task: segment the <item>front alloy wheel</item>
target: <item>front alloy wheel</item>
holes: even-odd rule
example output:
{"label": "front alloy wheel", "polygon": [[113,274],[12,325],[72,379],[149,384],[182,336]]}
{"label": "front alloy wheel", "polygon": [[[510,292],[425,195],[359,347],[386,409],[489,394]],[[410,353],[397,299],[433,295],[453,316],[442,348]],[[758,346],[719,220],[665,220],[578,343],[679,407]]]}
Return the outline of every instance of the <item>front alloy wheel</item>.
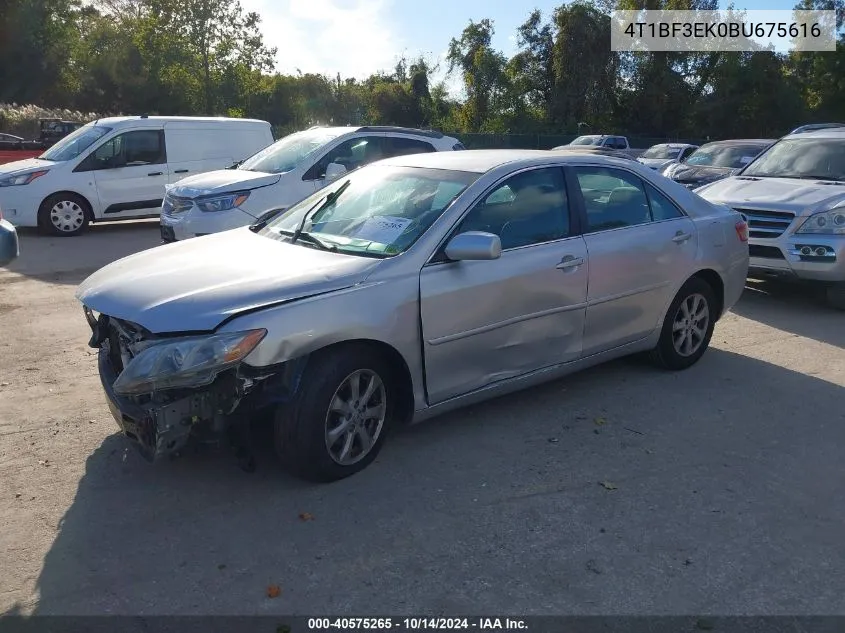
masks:
{"label": "front alloy wheel", "polygon": [[330,404],[326,417],[325,439],[326,447],[332,459],[341,466],[351,466],[366,457],[380,436],[387,412],[385,387],[380,377],[371,370],[362,369],[351,373],[337,389]]}
{"label": "front alloy wheel", "polygon": [[329,482],[345,478],[366,468],[377,456],[384,442],[394,416],[395,402],[391,365],[373,348],[360,344],[348,344],[312,353],[300,382],[300,388],[293,401],[276,409],[275,444],[282,466],[293,474],[310,481]]}
{"label": "front alloy wheel", "polygon": [[713,289],[703,278],[693,277],[686,282],[674,298],[665,316],[659,340],[651,355],[654,362],[667,369],[679,370],[689,368],[700,359],[708,347],[718,315],[716,298]]}

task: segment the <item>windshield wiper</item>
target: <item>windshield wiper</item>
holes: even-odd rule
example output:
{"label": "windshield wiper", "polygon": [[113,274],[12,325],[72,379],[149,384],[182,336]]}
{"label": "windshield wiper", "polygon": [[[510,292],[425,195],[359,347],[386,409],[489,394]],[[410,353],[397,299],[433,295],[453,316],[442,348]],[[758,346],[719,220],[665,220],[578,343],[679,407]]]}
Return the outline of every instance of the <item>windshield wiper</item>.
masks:
{"label": "windshield wiper", "polygon": [[344,184],[324,198],[319,200],[309,209],[304,214],[300,224],[292,235],[291,243],[295,243],[303,233],[304,227],[308,219],[325,207],[335,202],[337,199],[349,185],[351,181],[347,180]]}
{"label": "windshield wiper", "polygon": [[[317,237],[313,234],[309,232],[302,232],[298,235],[300,239],[307,241],[319,247],[324,250],[331,251],[338,251],[337,245],[329,243]],[[287,230],[281,229],[279,231],[280,235],[294,236],[295,232]],[[291,243],[293,243],[294,239],[291,239]]]}

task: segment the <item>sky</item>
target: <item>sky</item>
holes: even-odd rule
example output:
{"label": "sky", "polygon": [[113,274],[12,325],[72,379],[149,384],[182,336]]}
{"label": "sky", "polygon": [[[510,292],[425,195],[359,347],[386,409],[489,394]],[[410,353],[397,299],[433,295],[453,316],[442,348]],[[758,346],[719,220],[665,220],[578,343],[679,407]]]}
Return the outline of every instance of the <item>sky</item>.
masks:
{"label": "sky", "polygon": [[[316,73],[361,79],[381,70],[390,71],[403,53],[410,59],[422,54],[442,66],[436,79],[445,78],[452,94],[460,92],[459,76],[446,77],[445,53],[451,38],[458,36],[470,20],[492,19],[496,30],[493,46],[510,57],[516,50],[516,31],[535,7],[549,17],[561,0],[428,0],[240,0],[245,9],[258,12],[262,17],[262,30],[267,44],[278,48],[276,70],[285,74]],[[795,0],[734,0],[737,9],[791,9]],[[721,8],[729,3],[720,0]]]}

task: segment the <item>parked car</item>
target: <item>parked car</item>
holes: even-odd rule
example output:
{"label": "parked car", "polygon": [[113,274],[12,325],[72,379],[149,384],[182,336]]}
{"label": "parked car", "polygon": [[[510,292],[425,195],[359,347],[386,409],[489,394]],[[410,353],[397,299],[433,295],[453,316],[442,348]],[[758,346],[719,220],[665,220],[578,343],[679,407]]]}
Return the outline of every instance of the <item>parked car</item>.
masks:
{"label": "parked car", "polygon": [[840,128],[845,127],[845,123],[818,123],[814,124],[810,124],[798,127],[790,132],[790,134],[794,134],[825,129]]}
{"label": "parked car", "polygon": [[614,135],[600,135],[587,135],[579,136],[568,144],[571,146],[590,146],[605,147],[609,149],[622,150],[631,150],[627,137]]}
{"label": "parked car", "polygon": [[639,162],[655,170],[661,171],[672,164],[683,163],[699,146],[690,144],[678,143],[666,143],[652,146],[637,158]]}
{"label": "parked car", "polygon": [[751,266],[751,273],[824,284],[830,305],[845,311],[845,128],[830,128],[785,136],[736,175],[696,190],[697,194],[710,201],[730,205],[749,219]]}
{"label": "parked car", "polygon": [[663,170],[663,175],[691,189],[695,189],[704,185],[726,177],[739,170],[752,161],[764,150],[775,141],[771,139],[741,139],[719,141],[708,143],[695,150],[683,163],[671,164]]}
{"label": "parked car", "polygon": [[349,173],[285,211],[248,227],[150,249],[111,263],[86,279],[76,291],[93,332],[90,345],[98,349],[100,378],[116,422],[149,459],[159,459],[186,445],[193,434],[241,426],[253,410],[275,408],[276,447],[286,468],[306,478],[327,482],[353,474],[372,462],[392,428],[625,355],[649,351],[659,365],[676,371],[692,366],[706,352],[715,323],[743,293],[748,264],[746,225],[739,213],[721,205],[714,205],[634,161],[533,150],[488,150],[413,154],[391,158]]}
{"label": "parked car", "polygon": [[272,132],[268,122],[244,119],[134,116],[101,119],[87,124],[62,139],[38,157],[0,165],[0,203],[8,220],[17,226],[36,226],[46,233],[62,236],[73,236],[82,233],[90,222],[153,217],[158,217],[167,184],[191,174],[224,167],[249,156],[273,142]]}
{"label": "parked car", "polygon": [[606,147],[584,146],[577,146],[565,145],[555,147],[549,151],[560,152],[566,152],[571,154],[592,155],[605,156],[630,160],[638,160],[633,156],[625,151],[611,149]]}
{"label": "parked car", "polygon": [[347,172],[382,158],[413,153],[461,150],[465,147],[456,139],[435,131],[383,126],[358,127],[317,127],[289,135],[244,161],[234,170],[212,172],[185,179],[169,190],[162,207],[160,220],[162,240],[166,242],[181,240],[215,233],[252,224],[264,213],[280,207],[289,207]]}
{"label": "parked car", "polygon": [[2,209],[0,209],[0,266],[6,266],[19,256],[19,242],[16,230],[8,221],[3,219]]}

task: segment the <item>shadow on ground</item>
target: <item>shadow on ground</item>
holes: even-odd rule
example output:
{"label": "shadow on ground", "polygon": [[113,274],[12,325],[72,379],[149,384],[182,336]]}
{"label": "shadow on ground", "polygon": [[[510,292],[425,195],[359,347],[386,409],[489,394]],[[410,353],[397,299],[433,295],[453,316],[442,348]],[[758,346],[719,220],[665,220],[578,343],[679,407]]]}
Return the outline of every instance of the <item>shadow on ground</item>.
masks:
{"label": "shadow on ground", "polygon": [[[714,349],[692,370],[671,374],[621,361],[394,433],[376,463],[358,475],[331,485],[310,485],[281,475],[265,440],[254,475],[238,471],[229,456],[191,455],[156,468],[140,460],[119,435],[108,436],[92,455],[38,579],[37,614],[429,614],[479,613],[590,614],[845,614],[845,557],[841,528],[845,519],[845,489],[840,478],[845,431],[841,386],[747,357]],[[268,600],[266,587],[279,584],[282,596]]]}
{"label": "shadow on ground", "polygon": [[[75,237],[59,237],[45,236],[33,229],[19,228],[20,256],[7,267],[0,269],[0,284],[14,283],[29,278],[59,284],[78,284],[95,271],[108,263],[137,252],[160,245],[161,241],[157,220],[140,220],[91,225],[86,233]],[[7,271],[18,275],[3,274]]]}
{"label": "shadow on ground", "polygon": [[774,328],[832,345],[845,348],[845,313],[830,306],[826,302],[823,290],[815,286],[781,282],[775,280],[759,281],[750,279],[739,302],[732,308],[732,312],[744,317],[770,326]]}

